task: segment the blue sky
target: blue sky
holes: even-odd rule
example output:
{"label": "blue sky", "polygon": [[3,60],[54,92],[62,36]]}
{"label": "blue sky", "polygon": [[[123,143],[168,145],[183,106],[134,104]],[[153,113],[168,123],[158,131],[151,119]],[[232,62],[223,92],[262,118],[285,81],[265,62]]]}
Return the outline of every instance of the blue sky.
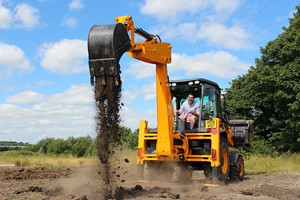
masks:
{"label": "blue sky", "polygon": [[[95,110],[92,88],[90,84],[88,67],[87,40],[88,33],[91,27],[96,24],[113,24],[116,16],[131,15],[136,26],[161,37],[162,41],[172,43],[172,62],[168,67],[170,79],[184,79],[201,77],[215,81],[223,88],[230,88],[230,81],[247,72],[249,66],[254,65],[254,59],[260,56],[259,48],[265,46],[267,42],[275,39],[282,31],[282,26],[288,26],[288,19],[291,18],[299,1],[293,0],[286,1],[274,0],[145,0],[138,1],[130,0],[101,1],[91,0],[0,0],[0,140],[20,141],[34,143],[46,137],[65,138],[72,136],[76,137],[88,135],[95,136]],[[138,127],[140,118],[148,120],[150,127],[156,127],[155,80],[154,66],[131,59],[125,53],[120,62],[123,82],[122,101],[124,105],[121,112],[122,124],[134,130]]]}

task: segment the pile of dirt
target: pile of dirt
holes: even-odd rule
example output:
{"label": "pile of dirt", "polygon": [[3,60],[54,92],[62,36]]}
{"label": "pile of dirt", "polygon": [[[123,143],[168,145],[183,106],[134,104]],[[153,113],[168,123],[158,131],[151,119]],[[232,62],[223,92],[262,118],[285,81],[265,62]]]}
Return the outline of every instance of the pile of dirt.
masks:
{"label": "pile of dirt", "polygon": [[130,199],[136,198],[138,197],[157,198],[180,199],[180,194],[178,193],[174,193],[171,188],[161,187],[157,186],[153,187],[148,187],[144,188],[140,185],[136,185],[135,187],[128,188],[118,187],[116,190],[115,197],[117,200]]}
{"label": "pile of dirt", "polygon": [[16,191],[15,194],[20,195],[22,195],[24,193],[30,193],[28,192],[37,193],[42,193],[47,196],[49,197],[61,195],[63,192],[63,188],[59,186],[51,189],[43,188],[45,187],[35,186],[29,186],[25,188],[22,188]]}
{"label": "pile of dirt", "polygon": [[58,168],[51,168],[39,167],[37,168],[30,168],[10,169],[4,169],[6,170],[1,169],[0,172],[0,180],[10,180],[35,179],[52,179],[64,177],[68,177],[73,172],[68,168],[62,168],[56,169]]}

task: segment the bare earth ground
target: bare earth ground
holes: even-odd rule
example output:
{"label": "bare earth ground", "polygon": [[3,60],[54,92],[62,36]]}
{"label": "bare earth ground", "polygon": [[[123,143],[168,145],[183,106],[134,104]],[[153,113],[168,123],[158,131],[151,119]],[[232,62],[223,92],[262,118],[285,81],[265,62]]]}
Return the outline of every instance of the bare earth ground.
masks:
{"label": "bare earth ground", "polygon": [[[232,199],[272,199],[287,200],[300,199],[300,173],[287,173],[283,172],[279,173],[263,174],[246,174],[244,182],[230,182],[227,184],[216,187],[206,186],[202,184],[206,181],[201,173],[195,172],[193,176],[193,183],[184,185],[173,181],[145,182],[141,183],[136,181],[135,168],[124,166],[114,168],[113,174],[116,178],[119,186],[119,199],[185,199],[189,200],[196,199],[223,199],[227,200]],[[59,200],[91,200],[101,199],[101,184],[100,173],[97,166],[89,167],[65,168],[28,168],[0,167],[0,200],[46,200],[50,199]]]}

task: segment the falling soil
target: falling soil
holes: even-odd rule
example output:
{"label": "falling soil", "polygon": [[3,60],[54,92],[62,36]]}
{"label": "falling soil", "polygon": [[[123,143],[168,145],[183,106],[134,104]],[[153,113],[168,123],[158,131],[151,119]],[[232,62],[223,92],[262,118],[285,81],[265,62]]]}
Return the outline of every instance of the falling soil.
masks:
{"label": "falling soil", "polygon": [[115,179],[114,181],[113,170],[110,161],[120,141],[118,130],[120,119],[119,112],[120,108],[121,86],[121,82],[120,78],[116,78],[112,76],[105,77],[96,77],[95,94],[95,98],[98,111],[97,120],[97,144],[98,156],[100,161],[101,175],[102,180],[104,184],[103,191],[103,199],[110,199],[114,198],[114,192],[117,187]]}

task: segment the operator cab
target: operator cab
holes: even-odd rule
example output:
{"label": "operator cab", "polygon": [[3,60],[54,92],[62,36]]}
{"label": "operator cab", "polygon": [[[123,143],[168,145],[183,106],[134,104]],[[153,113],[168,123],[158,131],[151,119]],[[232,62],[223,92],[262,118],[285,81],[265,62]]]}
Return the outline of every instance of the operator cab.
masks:
{"label": "operator cab", "polygon": [[180,120],[179,116],[175,113],[175,131],[193,132],[197,132],[206,131],[205,126],[205,120],[212,118],[221,118],[220,88],[217,83],[205,79],[199,78],[198,79],[180,80],[170,81],[170,90],[171,92],[173,105],[175,110],[180,110],[182,103],[187,100],[189,94],[194,94],[194,101],[198,102],[200,106],[198,110],[199,113],[198,120],[195,124],[194,129],[190,130],[189,122],[184,120]]}

